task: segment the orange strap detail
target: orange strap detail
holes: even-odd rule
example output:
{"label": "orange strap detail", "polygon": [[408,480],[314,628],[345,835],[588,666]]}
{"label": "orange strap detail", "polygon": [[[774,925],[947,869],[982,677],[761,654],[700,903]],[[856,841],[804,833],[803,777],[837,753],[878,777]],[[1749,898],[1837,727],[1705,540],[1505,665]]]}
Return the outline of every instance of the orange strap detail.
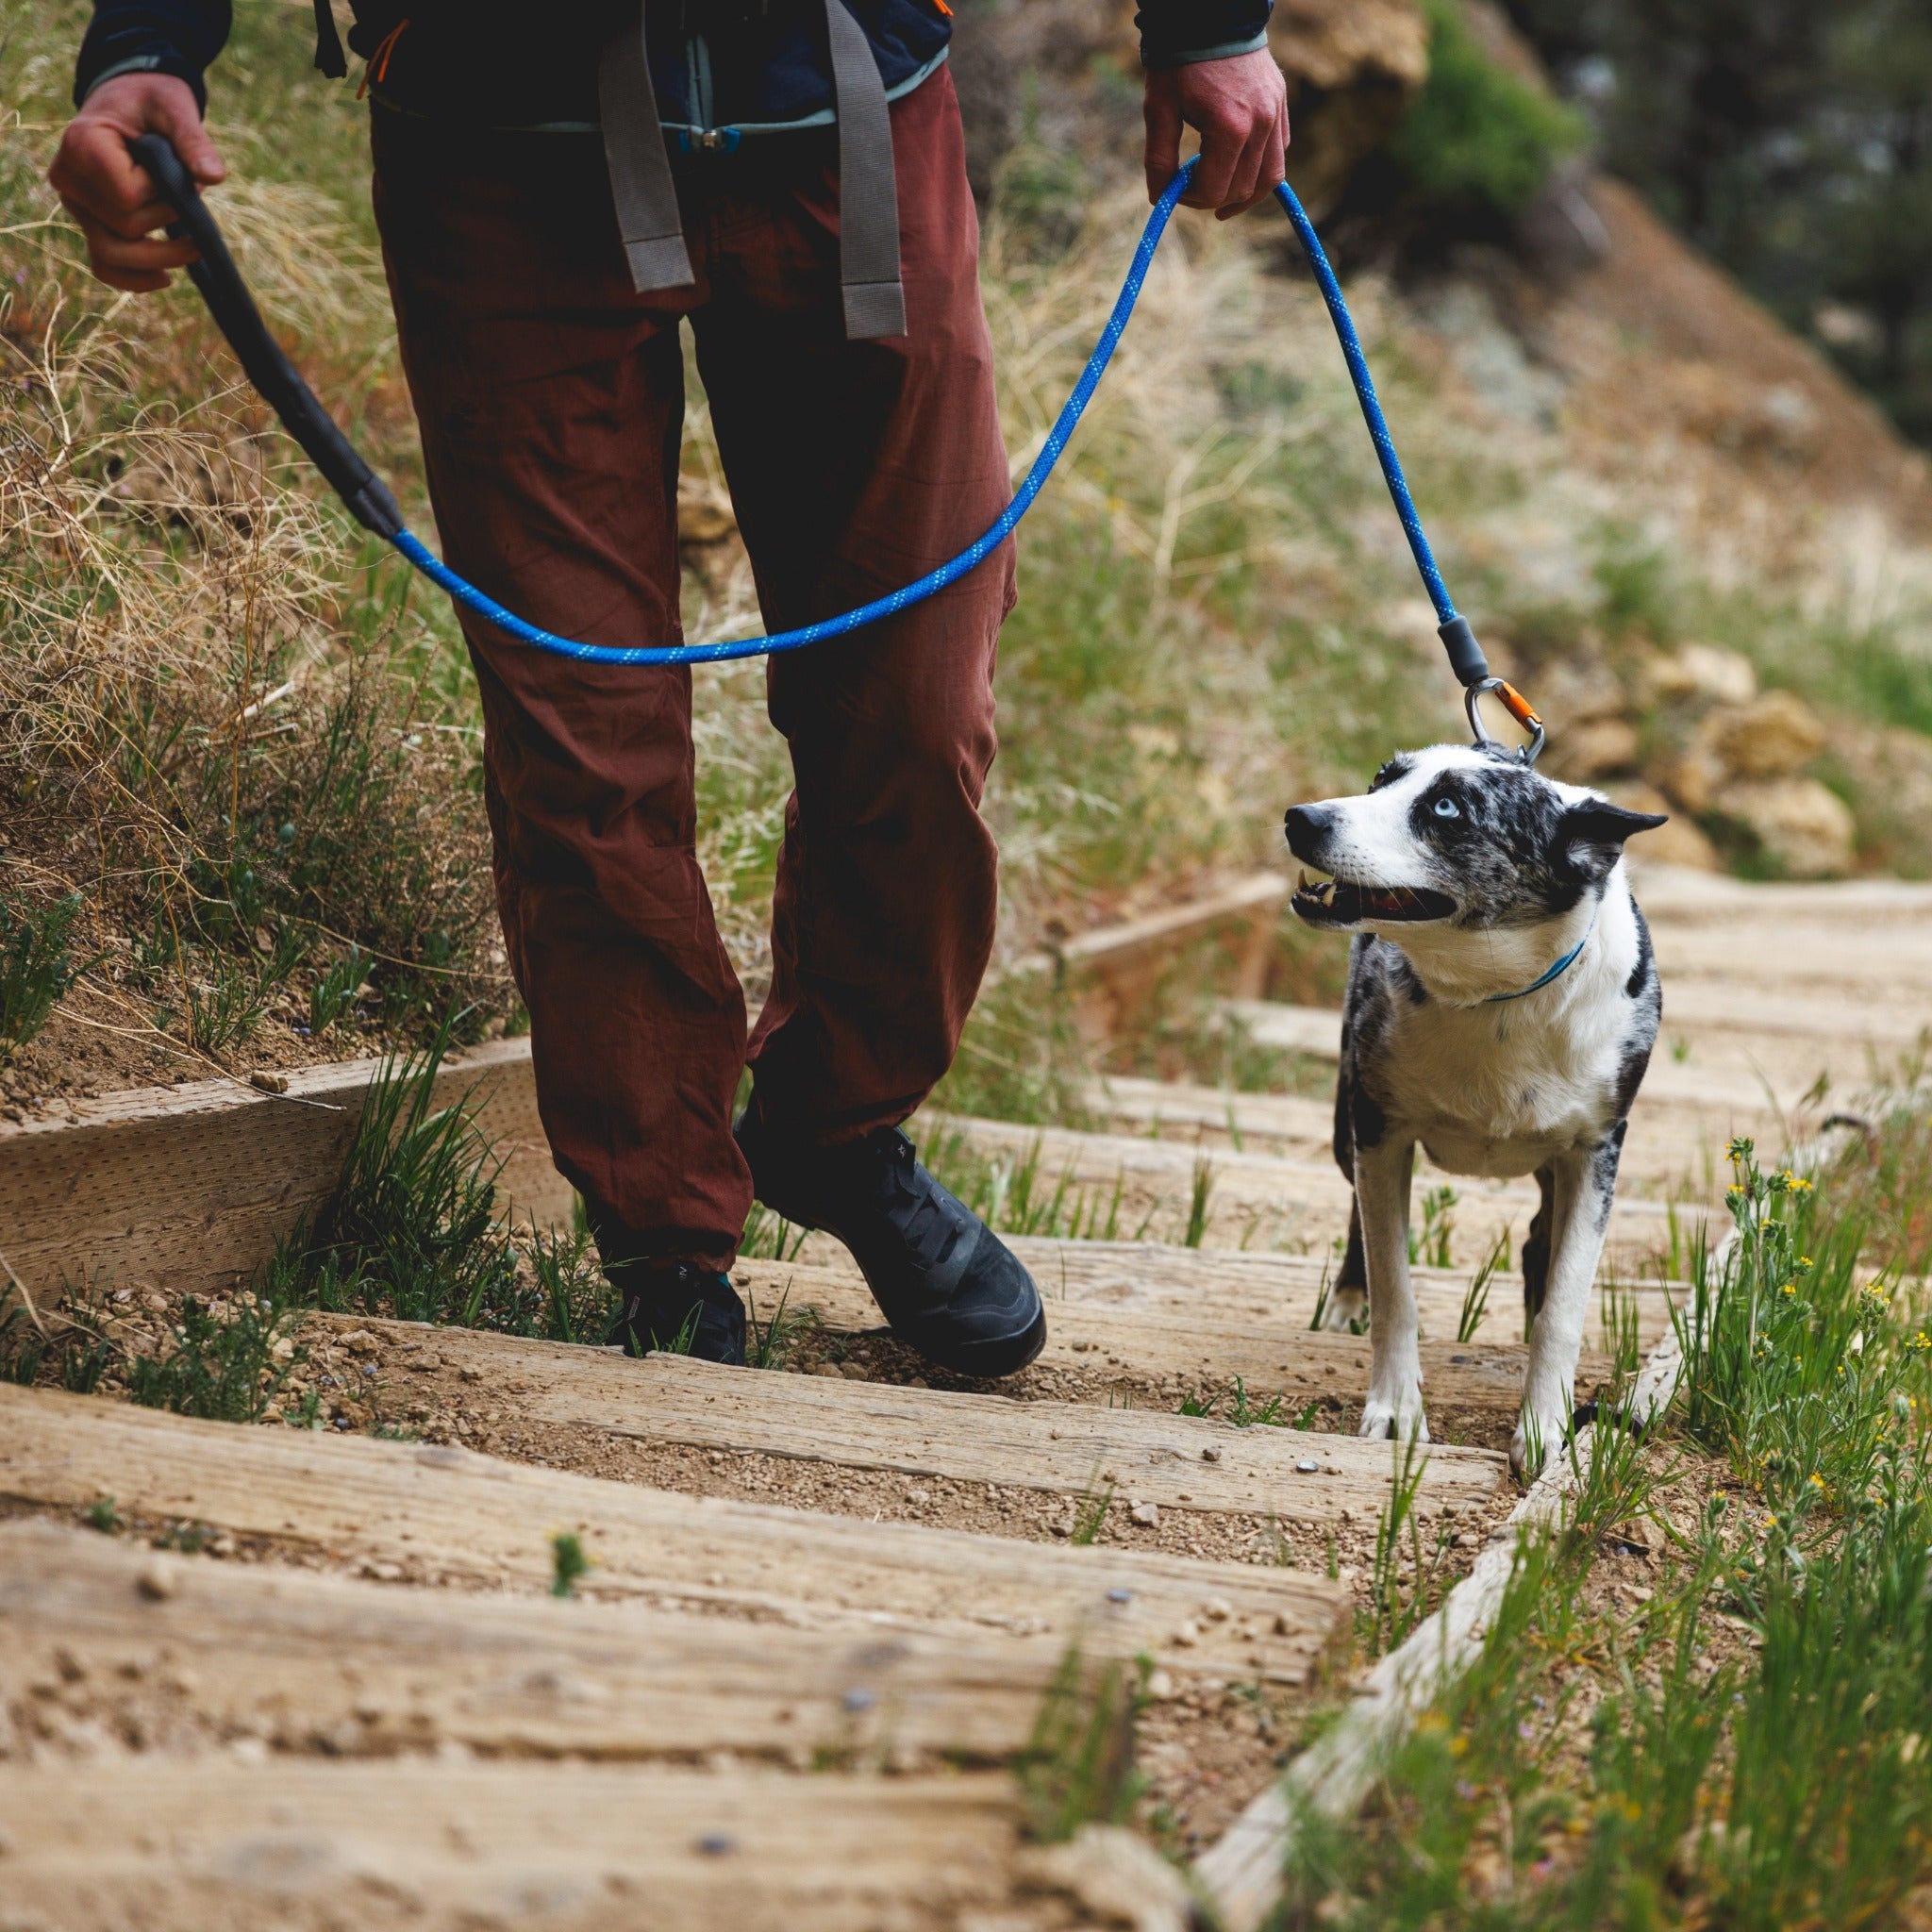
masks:
{"label": "orange strap detail", "polygon": [[358,91],[357,99],[361,100],[365,96],[372,78],[378,83],[385,81],[391,56],[399,38],[411,23],[406,16],[378,44],[370,57]]}

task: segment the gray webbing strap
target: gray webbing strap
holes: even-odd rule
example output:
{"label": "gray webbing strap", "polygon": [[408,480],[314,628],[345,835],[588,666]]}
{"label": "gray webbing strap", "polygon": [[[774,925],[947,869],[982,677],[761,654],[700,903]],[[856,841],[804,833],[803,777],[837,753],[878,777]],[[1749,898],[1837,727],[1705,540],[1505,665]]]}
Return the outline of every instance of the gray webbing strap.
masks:
{"label": "gray webbing strap", "polygon": [[678,204],[646,57],[642,6],[637,25],[621,31],[605,47],[599,58],[598,82],[602,133],[618,221],[634,289],[641,293],[692,285],[694,277],[682,234]]}
{"label": "gray webbing strap", "polygon": [[824,0],[836,101],[841,176],[841,276],[847,338],[854,340],[903,336],[907,325],[900,259],[900,235],[890,112],[883,79],[868,38],[841,0]]}

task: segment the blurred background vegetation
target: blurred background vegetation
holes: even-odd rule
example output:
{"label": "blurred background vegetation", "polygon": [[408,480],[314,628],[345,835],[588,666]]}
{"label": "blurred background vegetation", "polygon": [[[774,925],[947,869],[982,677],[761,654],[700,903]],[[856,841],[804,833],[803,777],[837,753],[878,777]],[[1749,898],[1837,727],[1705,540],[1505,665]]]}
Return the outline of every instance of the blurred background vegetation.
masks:
{"label": "blurred background vegetation", "polygon": [[1663,216],[1873,393],[1908,436],[1932,440],[1932,8],[1910,0],[1837,0],[1825,7],[1796,0],[1507,0],[1510,15],[1546,60],[1561,92],[1588,120],[1607,166],[1640,188]]}

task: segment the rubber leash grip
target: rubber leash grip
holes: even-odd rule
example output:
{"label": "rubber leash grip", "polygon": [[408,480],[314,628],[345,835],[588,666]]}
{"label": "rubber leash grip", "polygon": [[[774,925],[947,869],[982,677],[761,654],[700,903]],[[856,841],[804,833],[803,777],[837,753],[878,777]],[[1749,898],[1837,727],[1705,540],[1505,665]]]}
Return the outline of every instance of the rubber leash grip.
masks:
{"label": "rubber leash grip", "polygon": [[174,207],[180,219],[169,233],[192,241],[200,257],[187,271],[250,381],[360,525],[391,542],[405,529],[403,516],[389,489],[360,458],[270,333],[250,294],[219,227],[171,142],[160,133],[147,133],[129,143],[129,155],[149,174],[162,197]]}
{"label": "rubber leash grip", "polygon": [[1464,687],[1471,687],[1487,679],[1491,675],[1485,655],[1467,618],[1457,615],[1439,626],[1439,636],[1447,654],[1454,674]]}

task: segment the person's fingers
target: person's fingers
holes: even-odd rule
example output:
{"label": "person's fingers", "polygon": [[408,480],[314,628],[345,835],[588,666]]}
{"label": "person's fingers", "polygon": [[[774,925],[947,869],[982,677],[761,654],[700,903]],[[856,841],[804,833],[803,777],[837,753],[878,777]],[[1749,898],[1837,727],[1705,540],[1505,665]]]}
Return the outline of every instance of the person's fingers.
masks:
{"label": "person's fingers", "polygon": [[186,265],[196,258],[196,252],[189,241],[160,236],[129,239],[103,228],[89,220],[80,221],[89,250],[91,261],[97,272],[105,270],[139,275],[152,275]]}
{"label": "person's fingers", "polygon": [[133,240],[172,218],[168,205],[156,196],[150,176],[130,158],[124,130],[106,121],[79,119],[70,127],[50,174],[51,184],[76,217],[89,219],[108,231]]}
{"label": "person's fingers", "polygon": [[1272,124],[1257,121],[1245,142],[1230,174],[1227,191],[1216,212],[1224,219],[1243,210],[1257,199],[1261,191],[1258,184],[1272,132]]}
{"label": "person's fingers", "polygon": [[158,130],[168,136],[183,163],[199,185],[205,188],[218,183],[225,177],[225,167],[195,108],[192,92],[184,97],[171,94],[156,105],[160,110],[154,116]]}
{"label": "person's fingers", "polygon": [[1224,119],[1216,118],[1202,127],[1202,142],[1196,168],[1182,205],[1199,208],[1218,208],[1229,199],[1228,189],[1245,144],[1241,132]]}
{"label": "person's fingers", "polygon": [[1144,164],[1149,202],[1158,201],[1180,166],[1179,144],[1182,123],[1177,96],[1166,75],[1151,75],[1142,99],[1145,132]]}
{"label": "person's fingers", "polygon": [[1286,146],[1288,136],[1288,118],[1285,108],[1267,132],[1260,162],[1252,190],[1245,199],[1217,210],[1217,219],[1230,219],[1270,197],[1275,188],[1285,177]]}

